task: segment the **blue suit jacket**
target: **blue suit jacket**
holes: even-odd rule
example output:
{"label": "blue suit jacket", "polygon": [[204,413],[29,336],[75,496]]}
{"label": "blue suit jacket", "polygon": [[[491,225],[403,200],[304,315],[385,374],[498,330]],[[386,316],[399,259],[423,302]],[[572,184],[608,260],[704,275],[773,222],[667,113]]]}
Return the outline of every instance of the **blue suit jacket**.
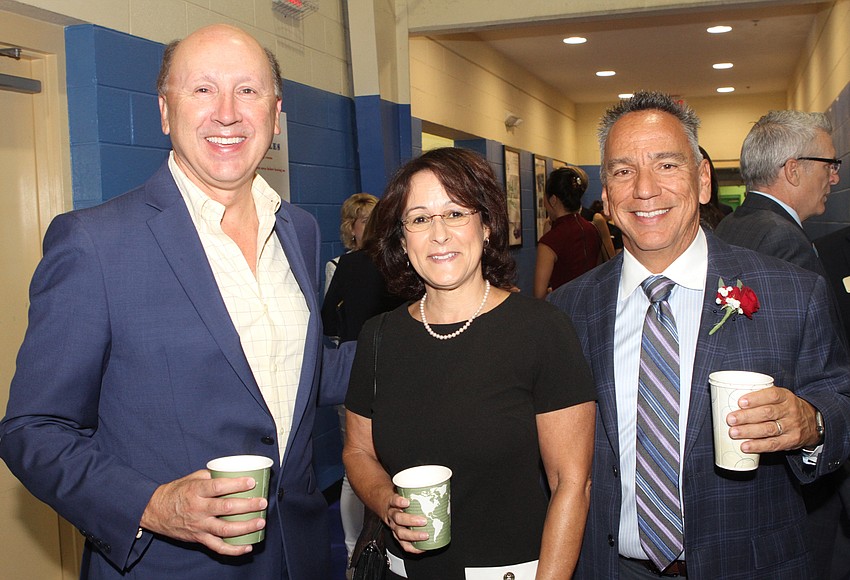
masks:
{"label": "blue suit jacket", "polygon": [[[682,470],[685,526],[685,555],[690,579],[742,578],[808,578],[811,562],[805,536],[805,511],[798,486],[834,469],[850,455],[850,406],[847,356],[829,318],[826,282],[820,277],[778,260],[727,244],[708,233],[708,272],[693,377]],[[598,410],[590,510],[576,578],[617,578],[621,495],[620,477],[635,477],[619,472],[619,449],[613,361],[614,353],[614,323],[622,260],[621,255],[551,294],[550,300],[573,318],[598,389]],[[741,475],[714,468],[708,375],[713,371],[731,369],[757,371],[773,376],[776,384],[790,389],[822,411],[828,426],[823,451],[816,469],[804,468],[799,452],[763,454],[757,471]],[[715,300],[719,277],[732,284],[737,278],[756,292],[762,308],[750,320],[743,316],[732,317],[714,336],[707,333],[723,315]]]}
{"label": "blue suit jacket", "polygon": [[[81,530],[87,539],[82,577],[187,578],[282,578],[327,579],[328,548],[326,506],[313,474],[311,435],[321,382],[322,404],[342,401],[354,348],[324,352],[318,302],[319,231],[310,214],[284,202],[277,215],[275,229],[310,311],[303,363],[289,441],[277,441],[275,424],[255,381],[188,212],[166,164],[146,184],[101,206],[57,216],[45,236],[43,258],[32,280],[29,326],[18,359],[6,416],[0,427],[0,455],[26,487]],[[274,459],[266,539],[248,556],[233,559],[215,555],[197,544],[186,544],[145,533],[139,541],[135,537],[142,513],[156,487],[203,468],[209,459],[234,454],[259,454]],[[281,444],[287,445],[282,466],[278,458]]]}

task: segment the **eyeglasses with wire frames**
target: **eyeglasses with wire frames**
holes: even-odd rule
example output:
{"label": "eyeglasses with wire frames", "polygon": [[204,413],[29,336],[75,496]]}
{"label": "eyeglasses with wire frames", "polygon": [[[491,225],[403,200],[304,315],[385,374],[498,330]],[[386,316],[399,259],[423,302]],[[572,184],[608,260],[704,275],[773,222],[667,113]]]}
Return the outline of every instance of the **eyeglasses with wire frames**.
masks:
{"label": "eyeglasses with wire frames", "polygon": [[436,217],[442,218],[444,224],[449,227],[461,227],[468,224],[472,215],[478,213],[477,209],[463,211],[455,209],[440,213],[431,215],[422,213],[416,213],[409,215],[400,221],[408,232],[415,233],[422,232],[428,230]]}
{"label": "eyeglasses with wire frames", "polygon": [[[804,160],[814,161],[824,163],[829,166],[830,171],[837,174],[839,171],[842,161],[841,159],[833,158],[828,158],[809,156],[801,156],[794,159],[799,161]],[[787,159],[786,161],[782,166],[784,167],[785,163],[787,163]]]}

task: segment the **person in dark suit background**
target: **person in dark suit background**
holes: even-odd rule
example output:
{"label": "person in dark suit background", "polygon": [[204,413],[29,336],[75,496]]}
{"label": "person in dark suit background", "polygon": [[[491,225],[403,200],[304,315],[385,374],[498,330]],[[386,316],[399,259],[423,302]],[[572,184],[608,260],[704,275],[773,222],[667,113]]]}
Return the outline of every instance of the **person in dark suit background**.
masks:
{"label": "person in dark suit background", "polygon": [[[831,188],[839,182],[838,170],[840,165],[831,137],[832,127],[826,115],[791,110],[771,111],[754,124],[743,143],[741,153],[741,172],[747,186],[748,194],[742,205],[731,215],[725,218],[715,230],[717,236],[729,243],[751,249],[786,261],[826,277],[827,273],[812,242],[803,230],[803,224],[808,218],[822,214]],[[842,554],[834,557],[834,545],[842,512],[846,518],[847,510],[843,509],[837,489],[850,486],[850,472],[846,468],[802,489],[809,514],[809,529],[819,568],[818,578],[829,578],[830,563],[833,559],[844,571],[835,578],[850,577],[850,561]],[[835,305],[842,296],[833,291]]]}
{"label": "person in dark suit background", "polygon": [[826,274],[802,225],[808,218],[822,214],[832,186],[839,182],[838,170],[841,160],[835,159],[836,151],[831,139],[832,125],[824,114],[784,110],[770,112],[758,120],[744,140],[741,152],[741,173],[748,191],[745,201],[730,215],[724,218],[714,232],[726,242],[780,258],[822,275]]}
{"label": "person in dark suit background", "polygon": [[[255,172],[279,127],[282,90],[279,66],[274,55],[241,29],[213,24],[167,46],[157,84],[163,132],[171,136],[173,149],[168,160],[145,184],[100,206],[57,216],[44,238],[44,256],[33,277],[28,329],[18,357],[5,418],[0,426],[0,457],[33,494],[79,528],[86,538],[81,575],[86,578],[209,579],[269,578],[326,580],[330,557],[326,505],[312,469],[312,431],[317,405],[342,402],[354,349],[323,350],[318,298],[320,237],[316,221],[306,212],[287,203]],[[219,497],[255,487],[252,478],[212,479],[204,465],[213,458],[241,454],[265,455],[273,460],[268,500]],[[222,539],[266,528],[265,540],[254,546],[230,545]],[[267,517],[225,522],[217,516],[242,514],[267,508]]]}
{"label": "person in dark suit background", "polygon": [[[602,198],[608,212],[623,232],[625,251],[612,260],[550,294],[549,300],[573,318],[598,389],[598,409],[590,512],[575,578],[653,578],[686,574],[690,578],[813,578],[815,566],[805,530],[806,512],[799,494],[800,486],[834,470],[850,456],[848,356],[830,320],[828,289],[823,278],[747,249],[730,246],[699,226],[699,204],[709,198],[709,170],[698,149],[696,114],[667,95],[641,91],[607,111],[600,126]],[[636,442],[639,368],[641,360],[641,326],[650,303],[640,284],[659,273],[675,283],[668,300],[678,334],[678,416],[668,427],[680,441],[670,481],[677,482],[674,493],[680,537],[670,545],[671,561],[652,556],[646,516],[639,517],[636,466],[641,463]],[[743,451],[761,453],[761,463],[755,472],[738,474],[714,467],[708,374],[729,369],[757,371],[773,376],[776,386],[741,398],[742,409],[727,416],[731,437],[742,440]],[[761,307],[751,318],[734,315],[715,334],[708,334],[725,313],[715,301],[720,278],[733,285],[739,279],[760,297]],[[657,483],[639,486],[659,494]]]}
{"label": "person in dark suit background", "polygon": [[819,238],[814,241],[820,259],[836,299],[843,323],[845,335],[850,345],[850,227],[845,227],[835,232]]}

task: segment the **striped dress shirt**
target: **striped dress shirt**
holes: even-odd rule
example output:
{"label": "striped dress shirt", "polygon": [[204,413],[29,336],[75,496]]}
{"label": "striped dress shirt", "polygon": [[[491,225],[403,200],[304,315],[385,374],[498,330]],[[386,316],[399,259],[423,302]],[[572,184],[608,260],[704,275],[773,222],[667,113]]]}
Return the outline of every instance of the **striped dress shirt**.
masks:
{"label": "striped dress shirt", "polygon": [[[652,274],[625,249],[619,288],[614,336],[614,371],[619,439],[622,498],[619,537],[620,554],[629,558],[648,559],[640,544],[635,496],[637,396],[642,330],[649,301],[639,284]],[[679,420],[680,454],[683,458],[693,368],[707,273],[707,244],[704,232],[700,229],[695,239],[684,253],[661,273],[676,283],[669,299],[679,335],[680,363],[680,415]],[[681,501],[681,471],[678,477]],[[683,503],[683,520],[687,518]]]}

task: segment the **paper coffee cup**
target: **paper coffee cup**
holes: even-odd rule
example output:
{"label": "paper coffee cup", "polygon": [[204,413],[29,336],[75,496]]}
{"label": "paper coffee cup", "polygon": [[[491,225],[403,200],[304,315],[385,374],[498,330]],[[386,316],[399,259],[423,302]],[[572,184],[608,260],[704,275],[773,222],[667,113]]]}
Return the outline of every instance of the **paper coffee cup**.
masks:
{"label": "paper coffee cup", "polygon": [[746,371],[719,371],[710,374],[709,379],[711,394],[714,446],[715,464],[724,469],[735,471],[749,471],[758,468],[760,455],[741,452],[741,443],[745,440],[733,440],[729,435],[729,426],[726,422],[727,414],[740,409],[738,399],[748,393],[773,386],[773,378],[764,374]]}
{"label": "paper coffee cup", "polygon": [[453,472],[447,467],[435,465],[424,465],[403,470],[395,475],[392,479],[398,494],[410,500],[410,505],[404,512],[424,516],[428,523],[423,527],[410,528],[426,532],[430,535],[428,540],[412,542],[413,546],[422,550],[432,550],[446,546],[451,540],[450,478]]}
{"label": "paper coffee cup", "polygon": [[[211,474],[212,478],[227,478],[250,477],[257,483],[253,489],[243,492],[228,494],[221,497],[248,498],[264,497],[268,499],[268,490],[271,467],[274,463],[272,459],[264,456],[248,455],[239,455],[218,458],[207,462],[207,468]],[[227,544],[240,545],[254,544],[263,540],[265,536],[265,528],[245,535],[222,538]],[[266,509],[242,514],[220,516],[223,520],[232,521],[246,521],[256,518],[266,518]]]}

